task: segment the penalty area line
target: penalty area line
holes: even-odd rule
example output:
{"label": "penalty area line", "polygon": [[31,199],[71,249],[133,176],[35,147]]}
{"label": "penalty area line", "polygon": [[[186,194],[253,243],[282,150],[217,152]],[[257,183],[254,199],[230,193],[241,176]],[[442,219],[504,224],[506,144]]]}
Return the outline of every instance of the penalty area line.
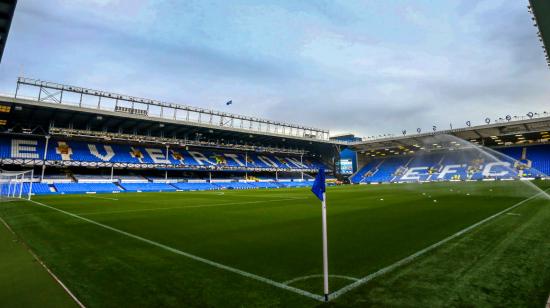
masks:
{"label": "penalty area line", "polygon": [[333,300],[354,289],[382,275],[392,271],[396,268],[409,263],[418,257],[462,235],[483,224],[496,218],[504,214],[541,195],[546,194],[547,189],[546,189],[501,211],[486,218],[472,225],[461,230],[454,234],[411,255],[360,279],[334,292],[329,295],[329,300]]}
{"label": "penalty area line", "polygon": [[324,297],[307,291],[280,283],[270,279],[219,263],[180,250],[140,236],[112,227],[90,219],[47,205],[43,203],[32,200],[29,201],[35,204],[59,212],[72,217],[120,234],[165,250],[214,267],[220,269],[237,274],[241,276],[265,283],[272,286],[292,292],[296,294],[320,301],[324,301]]}

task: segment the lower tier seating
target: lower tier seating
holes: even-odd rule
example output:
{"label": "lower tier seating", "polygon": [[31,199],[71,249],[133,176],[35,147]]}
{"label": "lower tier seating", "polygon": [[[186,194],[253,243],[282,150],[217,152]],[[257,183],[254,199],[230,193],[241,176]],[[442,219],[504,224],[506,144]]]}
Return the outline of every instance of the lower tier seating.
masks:
{"label": "lower tier seating", "polygon": [[526,178],[544,178],[550,176],[550,145],[535,145],[533,146],[500,148],[488,155],[483,155],[476,149],[457,150],[444,152],[422,153],[406,156],[396,156],[384,158],[374,158],[366,164],[350,178],[351,183],[372,183],[459,180],[511,179]]}
{"label": "lower tier seating", "polygon": [[[119,192],[123,190],[115,184],[111,183],[54,183],[55,190],[60,193],[90,193],[88,192],[105,193]],[[35,191],[37,194],[39,192]],[[34,185],[33,188],[34,191]]]}
{"label": "lower tier seating", "polygon": [[183,183],[177,183],[171,184],[179,190],[186,191],[209,190],[215,190],[219,189],[219,187],[213,184],[200,182],[201,183],[185,183],[181,182]]}
{"label": "lower tier seating", "polygon": [[169,184],[163,183],[152,183],[149,182],[145,183],[121,183],[120,185],[127,191],[157,192],[168,191],[177,191],[176,187],[173,186]]}
{"label": "lower tier seating", "polygon": [[[46,183],[32,183],[32,192],[34,195],[57,194],[74,194],[97,193],[143,192],[160,192],[183,191],[196,191],[219,190],[223,189],[234,190],[269,188],[290,188],[311,187],[314,181],[305,181],[255,182],[219,182],[215,183],[203,182],[181,182],[171,183],[170,181],[167,183],[144,182],[140,183],[106,183],[102,182],[96,183],[81,183],[73,182],[69,183],[63,182],[50,184]],[[22,196],[28,194],[30,185],[29,183],[23,183],[23,185],[12,185],[11,188],[6,185],[1,185],[1,191],[3,195],[7,195],[9,190],[13,194],[14,189],[17,196],[22,186]]]}

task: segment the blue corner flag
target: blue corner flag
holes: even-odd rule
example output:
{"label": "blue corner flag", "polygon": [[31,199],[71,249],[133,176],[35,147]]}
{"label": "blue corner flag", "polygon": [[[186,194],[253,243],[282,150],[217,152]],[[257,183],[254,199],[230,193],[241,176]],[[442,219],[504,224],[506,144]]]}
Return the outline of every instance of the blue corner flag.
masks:
{"label": "blue corner flag", "polygon": [[326,189],[325,178],[325,172],[324,168],[320,168],[312,187],[312,191],[322,203],[322,227],[323,237],[322,235],[323,243],[323,274],[324,296],[325,301],[329,301],[329,283],[328,279],[329,275],[328,268],[328,247],[327,224],[326,206],[325,193]]}
{"label": "blue corner flag", "polygon": [[324,168],[320,168],[318,173],[313,184],[311,191],[316,195],[319,200],[323,201],[323,194],[326,190],[325,181],[325,172]]}
{"label": "blue corner flag", "polygon": [[230,100],[226,102],[226,105],[231,105],[233,103],[232,100]]}

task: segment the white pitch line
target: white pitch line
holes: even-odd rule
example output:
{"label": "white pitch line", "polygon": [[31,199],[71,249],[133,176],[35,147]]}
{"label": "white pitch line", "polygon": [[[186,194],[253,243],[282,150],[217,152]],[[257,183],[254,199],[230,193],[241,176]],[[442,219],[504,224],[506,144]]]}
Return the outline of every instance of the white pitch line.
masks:
{"label": "white pitch line", "polygon": [[100,199],[109,200],[117,201],[120,199],[115,198],[103,197],[91,195],[82,195],[84,196],[92,198]]}
{"label": "white pitch line", "polygon": [[[45,270],[62,288],[73,300],[80,308],[85,308],[84,304],[79,300],[61,280],[48,268],[45,264],[28,246],[25,242],[21,240],[21,243],[27,250],[31,255]],[[0,222],[16,237],[18,237],[16,233],[12,229],[3,218],[0,217]]]}
{"label": "white pitch line", "polygon": [[241,276],[256,280],[303,296],[320,301],[324,301],[324,297],[298,288],[292,287],[276,281],[232,267],[213,261],[188,253],[142,237],[104,224],[95,221],[57,208],[32,200],[29,201],[33,203],[81,220],[103,228],[152,245],[165,250],[188,258],[211,266],[237,274]]}
{"label": "white pitch line", "polygon": [[[243,202],[230,202],[210,204],[204,204],[194,205],[175,207],[163,207],[140,209],[130,210],[110,211],[94,212],[90,212],[78,213],[78,215],[90,216],[91,215],[113,214],[138,212],[151,211],[171,210],[180,209],[195,208],[212,207],[233,205],[252,204],[287,201],[297,200],[295,197],[291,199],[282,199],[266,200],[262,200]],[[301,199],[306,199],[305,197]]]}
{"label": "white pitch line", "polygon": [[[323,277],[323,274],[312,274],[314,275],[310,275],[294,278],[290,280],[283,282],[283,284],[288,285],[298,281],[307,280],[309,279]],[[328,275],[330,279],[331,278],[337,278],[349,280],[353,281],[357,281],[359,280],[358,278],[342,275]]]}
{"label": "white pitch line", "polygon": [[398,267],[406,264],[412,261],[418,257],[442,245],[487,222],[537,197],[542,194],[546,194],[546,190],[544,190],[499,212],[480,221],[448,237],[409,256],[362,278],[330,294],[328,299],[332,300],[370,281],[373,279],[391,271]]}

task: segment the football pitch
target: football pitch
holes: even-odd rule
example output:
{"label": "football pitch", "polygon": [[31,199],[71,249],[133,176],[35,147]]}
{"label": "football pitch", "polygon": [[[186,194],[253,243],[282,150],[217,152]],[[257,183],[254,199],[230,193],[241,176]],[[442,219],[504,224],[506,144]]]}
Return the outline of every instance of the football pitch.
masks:
{"label": "football pitch", "polygon": [[[520,181],[478,182],[374,185],[330,187],[327,192],[330,288],[330,302],[322,303],[322,254],[320,201],[307,189],[238,190],[164,193],[132,193],[85,195],[37,196],[32,201],[0,202],[0,216],[22,242],[28,246],[86,307],[178,306],[282,306],[287,307],[334,306],[545,306],[550,287],[550,202],[542,191]],[[20,290],[27,298],[39,294],[40,285],[33,284],[38,290]],[[542,181],[535,184],[543,190],[550,188],[550,184]],[[12,297],[6,306],[18,306],[18,298]]]}

